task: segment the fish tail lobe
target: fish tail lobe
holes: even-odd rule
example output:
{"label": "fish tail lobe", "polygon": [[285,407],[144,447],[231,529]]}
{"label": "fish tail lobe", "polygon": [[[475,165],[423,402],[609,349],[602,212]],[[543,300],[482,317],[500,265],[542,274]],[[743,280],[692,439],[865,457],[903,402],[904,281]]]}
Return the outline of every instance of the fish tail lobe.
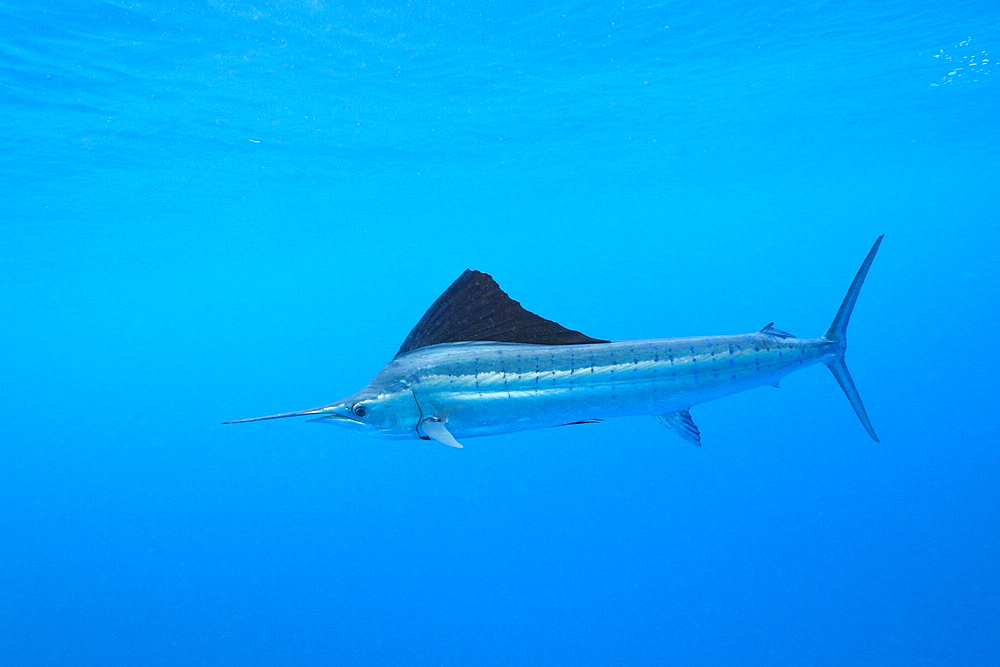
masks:
{"label": "fish tail lobe", "polygon": [[834,356],[825,363],[844,392],[861,423],[874,441],[879,442],[878,438],[868,416],[859,393],[847,367],[845,357],[847,346],[847,328],[854,308],[866,277],[884,236],[880,235],[874,243],[858,271],[847,292],[841,305],[823,339],[836,344]]}

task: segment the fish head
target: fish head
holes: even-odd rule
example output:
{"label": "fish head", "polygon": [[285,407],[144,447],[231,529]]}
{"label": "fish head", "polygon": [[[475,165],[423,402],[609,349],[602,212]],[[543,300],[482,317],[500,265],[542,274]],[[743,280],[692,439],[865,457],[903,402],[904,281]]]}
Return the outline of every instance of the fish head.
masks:
{"label": "fish head", "polygon": [[373,387],[368,387],[346,398],[318,409],[312,421],[346,427],[352,430],[374,436],[392,439],[417,438],[416,427],[420,419],[420,411],[412,393],[407,387],[400,386],[388,389]]}
{"label": "fish head", "polygon": [[418,438],[417,427],[422,414],[411,390],[402,381],[390,384],[373,384],[341,400],[315,408],[260,417],[223,422],[230,424],[269,420],[291,417],[312,416],[311,421],[340,426],[369,435],[392,439]]}

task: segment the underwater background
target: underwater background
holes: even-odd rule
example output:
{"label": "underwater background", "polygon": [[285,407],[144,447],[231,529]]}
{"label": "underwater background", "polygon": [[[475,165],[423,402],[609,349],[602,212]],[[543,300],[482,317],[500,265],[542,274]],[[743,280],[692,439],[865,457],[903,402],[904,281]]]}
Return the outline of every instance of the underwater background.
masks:
{"label": "underwater background", "polygon": [[[985,1],[699,2],[153,2],[0,2],[0,660],[1,664],[988,664],[1000,655],[1000,465],[997,397],[1000,218],[1000,4]],[[693,408],[704,446],[692,447],[649,417],[467,440],[463,451],[424,441],[382,441],[296,419],[224,427],[219,422],[321,405],[358,390],[383,366],[430,303],[467,267],[489,272],[525,308],[594,337],[620,339],[755,332],[768,322],[803,337],[824,332],[871,242],[887,234],[852,319],[848,361],[882,443],[871,442],[827,370],[811,367],[781,383]]]}

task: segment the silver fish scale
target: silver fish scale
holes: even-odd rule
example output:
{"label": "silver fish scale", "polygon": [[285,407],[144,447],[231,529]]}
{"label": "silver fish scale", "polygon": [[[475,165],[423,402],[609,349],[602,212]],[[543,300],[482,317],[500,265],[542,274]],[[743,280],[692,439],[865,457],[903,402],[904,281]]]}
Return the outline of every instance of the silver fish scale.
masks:
{"label": "silver fish scale", "polygon": [[458,437],[544,427],[590,419],[666,413],[758,386],[770,385],[796,369],[822,361],[831,353],[831,344],[821,339],[782,338],[759,333],[742,335],[643,340],[603,344],[560,346],[482,343],[428,347],[400,357],[391,364],[394,373],[403,372],[420,407],[447,420],[450,430]]}

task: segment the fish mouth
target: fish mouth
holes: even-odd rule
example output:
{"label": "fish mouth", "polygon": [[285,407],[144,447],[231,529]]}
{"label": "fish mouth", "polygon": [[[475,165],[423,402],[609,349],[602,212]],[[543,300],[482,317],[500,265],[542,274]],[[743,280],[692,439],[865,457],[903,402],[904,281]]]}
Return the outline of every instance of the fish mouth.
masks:
{"label": "fish mouth", "polygon": [[363,425],[364,422],[349,416],[337,413],[333,413],[306,420],[309,422],[325,422],[323,421],[355,425]]}

